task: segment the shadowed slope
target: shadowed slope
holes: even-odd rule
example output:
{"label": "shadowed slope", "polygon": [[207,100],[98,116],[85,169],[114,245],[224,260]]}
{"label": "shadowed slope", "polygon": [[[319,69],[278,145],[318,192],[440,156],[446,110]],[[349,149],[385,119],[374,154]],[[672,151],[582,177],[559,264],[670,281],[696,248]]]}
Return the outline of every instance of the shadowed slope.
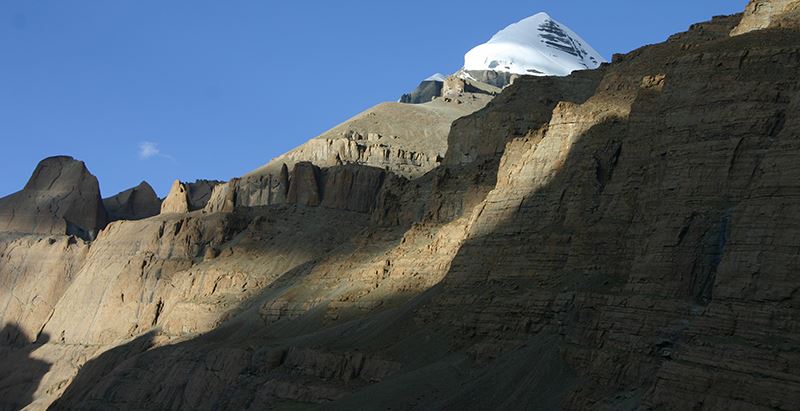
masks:
{"label": "shadowed slope", "polygon": [[45,334],[39,335],[37,341],[29,341],[22,331],[12,324],[6,324],[0,332],[0,390],[3,394],[0,398],[0,410],[7,411],[14,411],[22,409],[34,400],[34,394],[39,386],[41,380],[51,368],[51,363],[34,358],[33,352],[49,341],[49,336]]}

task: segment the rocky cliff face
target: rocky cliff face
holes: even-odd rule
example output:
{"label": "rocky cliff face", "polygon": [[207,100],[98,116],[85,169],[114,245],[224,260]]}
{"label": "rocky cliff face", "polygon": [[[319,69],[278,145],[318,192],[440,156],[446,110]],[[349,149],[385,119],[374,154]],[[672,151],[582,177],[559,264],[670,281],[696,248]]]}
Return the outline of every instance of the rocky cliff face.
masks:
{"label": "rocky cliff face", "polygon": [[291,173],[284,164],[277,178],[271,175],[250,176],[234,180],[216,187],[204,211],[210,213],[222,211],[230,211],[244,207],[258,207],[291,204],[313,207],[320,207],[368,213],[374,209],[383,185],[386,174],[384,170],[372,167],[352,165],[342,165],[321,169],[310,162],[299,162],[294,165]]}
{"label": "rocky cliff face", "polygon": [[152,187],[146,182],[142,182],[136,187],[129,189],[102,201],[109,215],[110,221],[123,220],[137,220],[157,215],[160,213],[161,205],[161,201],[156,194]]}
{"label": "rocky cliff face", "polygon": [[84,163],[65,156],[48,158],[39,163],[29,181],[21,191],[4,198],[0,199],[0,230],[8,232],[48,234],[73,234],[86,238],[93,238],[107,223],[108,217],[102,202],[97,179],[89,172]]}
{"label": "rocky cliff face", "polygon": [[[731,37],[742,16],[730,16],[699,24],[663,43],[636,50],[597,70],[558,79],[521,77],[485,108],[455,122],[447,139],[447,154],[441,165],[414,179],[359,164],[339,165],[300,161],[282,163],[274,172],[253,174],[215,187],[204,212],[168,213],[146,220],[113,222],[90,244],[67,236],[7,235],[0,243],[4,332],[0,344],[0,369],[25,370],[15,375],[0,373],[0,403],[8,409],[32,402],[31,408],[242,409],[293,407],[332,409],[520,409],[534,404],[543,409],[795,409],[800,400],[797,255],[800,146],[800,31],[761,29]],[[27,259],[28,248],[42,257]]]}
{"label": "rocky cliff face", "polygon": [[[598,70],[577,72],[570,77],[537,77],[529,76],[521,77],[494,100],[485,108],[470,116],[466,116],[454,121],[448,143],[448,150],[445,159],[446,164],[453,165],[491,160],[503,152],[506,144],[513,139],[533,132],[551,117],[553,110],[560,101],[582,102],[593,95],[604,73],[604,67]],[[534,89],[539,90],[535,93],[530,93]]]}
{"label": "rocky cliff face", "polygon": [[172,185],[167,195],[161,205],[161,214],[178,213],[188,213],[190,210],[189,198],[187,186],[179,180],[175,180]]}
{"label": "rocky cliff face", "polygon": [[732,30],[731,35],[738,35],[757,30],[773,27],[796,28],[800,17],[800,3],[796,0],[751,0],[748,4],[741,22]]}
{"label": "rocky cliff face", "polygon": [[195,182],[186,184],[188,203],[188,207],[190,211],[193,211],[202,209],[206,206],[210,199],[213,191],[215,187],[223,183],[222,181],[208,180],[196,180]]}
{"label": "rocky cliff face", "polygon": [[310,162],[323,168],[346,164],[365,165],[384,169],[407,178],[416,178],[439,166],[447,149],[447,138],[452,122],[483,107],[492,97],[484,93],[462,92],[454,98],[440,99],[424,104],[384,103],[370,109],[285,154],[274,159],[266,165],[251,173],[246,177],[271,175],[276,178],[284,164],[291,168],[297,162]]}
{"label": "rocky cliff face", "polygon": [[409,94],[404,94],[400,99],[400,103],[411,104],[420,104],[429,102],[442,95],[443,81],[437,80],[425,80],[419,84],[419,86]]}
{"label": "rocky cliff face", "polygon": [[[475,212],[475,218],[432,307],[417,317],[426,323],[456,323],[477,358],[500,358],[525,346],[530,336],[559,335],[561,358],[579,376],[595,382],[567,393],[561,405],[567,408],[729,409],[734,408],[792,409],[800,395],[794,373],[786,367],[796,359],[788,345],[770,339],[777,333],[793,340],[791,324],[764,326],[770,317],[793,318],[797,284],[790,279],[792,256],[771,244],[793,236],[791,187],[782,176],[796,154],[795,123],[785,115],[798,105],[796,33],[756,32],[730,40],[726,33],[737,24],[737,18],[719,18],[659,45],[635,51],[608,67],[595,93],[586,102],[560,102],[545,123],[526,123],[531,132],[510,141],[505,148],[495,188]],[[784,211],[765,219],[776,208]]]}

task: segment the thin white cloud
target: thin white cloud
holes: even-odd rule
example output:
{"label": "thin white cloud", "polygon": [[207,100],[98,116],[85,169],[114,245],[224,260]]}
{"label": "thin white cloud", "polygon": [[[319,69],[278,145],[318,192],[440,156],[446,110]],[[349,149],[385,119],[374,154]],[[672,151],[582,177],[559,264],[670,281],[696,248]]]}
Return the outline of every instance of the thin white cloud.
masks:
{"label": "thin white cloud", "polygon": [[159,150],[156,143],[146,141],[139,143],[139,157],[142,159],[148,159],[152,157],[160,154]]}
{"label": "thin white cloud", "polygon": [[162,153],[158,147],[158,144],[154,142],[145,141],[139,143],[139,155],[140,159],[145,160],[149,159],[153,157],[161,157],[169,159],[174,159],[169,155]]}

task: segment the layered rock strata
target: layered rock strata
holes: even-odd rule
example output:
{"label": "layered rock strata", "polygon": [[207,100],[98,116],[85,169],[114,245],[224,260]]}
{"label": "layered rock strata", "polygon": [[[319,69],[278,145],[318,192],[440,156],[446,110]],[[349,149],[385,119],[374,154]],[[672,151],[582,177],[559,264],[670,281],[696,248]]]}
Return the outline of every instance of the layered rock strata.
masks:
{"label": "layered rock strata", "polygon": [[559,406],[569,409],[626,408],[665,409],[792,409],[800,396],[800,385],[791,364],[800,359],[791,347],[798,331],[791,321],[776,323],[769,319],[795,317],[798,282],[791,280],[793,252],[775,245],[795,236],[794,185],[787,180],[796,163],[798,124],[790,115],[800,102],[798,33],[760,31],[730,39],[726,35],[739,21],[735,16],[700,25],[664,44],[635,51],[608,67],[595,93],[586,102],[559,102],[548,121],[527,123],[531,131],[506,143],[496,186],[474,214],[474,220],[433,305],[418,312],[419,320],[429,324],[455,323],[465,339],[463,347],[479,361],[493,361],[523,348],[531,336],[560,335],[560,356],[578,376],[593,382],[571,389]]}
{"label": "layered rock strata", "polygon": [[378,168],[353,165],[343,165],[322,169],[309,162],[295,163],[291,173],[284,164],[277,179],[271,175],[249,176],[234,180],[216,187],[205,209],[206,212],[230,211],[242,207],[255,207],[286,204],[294,204],[312,207],[323,207],[367,213],[371,212],[374,208],[382,188],[386,172]]}
{"label": "layered rock strata", "polygon": [[277,178],[284,163],[291,169],[297,162],[309,162],[323,168],[346,164],[364,165],[381,168],[407,178],[416,178],[439,166],[447,149],[447,138],[452,122],[485,106],[492,96],[482,93],[461,92],[454,96],[421,104],[383,103],[360,114],[285,154],[274,159],[268,164],[249,174],[245,177],[272,175]]}
{"label": "layered rock strata", "polygon": [[[18,377],[0,377],[0,400],[6,408],[32,403],[31,408],[242,409],[271,408],[520,409],[534,404],[542,409],[794,409],[800,400],[797,256],[800,146],[800,80],[800,31],[767,29],[730,37],[742,16],[729,16],[699,24],[661,44],[638,49],[593,72],[578,72],[558,81],[520,78],[484,109],[458,122],[449,133],[447,155],[442,165],[413,180],[362,165],[333,166],[299,161],[283,164],[265,180],[253,175],[216,187],[204,213],[166,214],[146,220],[114,222],[90,245],[63,236],[37,244],[38,236],[3,238],[0,270],[19,304],[3,316],[8,337],[0,347],[0,366],[27,370]],[[33,245],[55,259],[25,260],[23,246]],[[42,276],[34,261],[48,261],[60,276]],[[43,286],[43,308],[31,309]]]}

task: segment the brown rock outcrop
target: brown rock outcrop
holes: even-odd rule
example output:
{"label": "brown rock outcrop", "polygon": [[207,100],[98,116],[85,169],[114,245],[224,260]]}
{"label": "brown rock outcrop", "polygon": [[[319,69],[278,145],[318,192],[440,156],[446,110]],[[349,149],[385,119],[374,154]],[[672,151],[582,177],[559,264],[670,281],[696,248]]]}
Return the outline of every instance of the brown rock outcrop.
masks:
{"label": "brown rock outcrop", "polygon": [[288,169],[284,163],[276,177],[271,174],[261,175],[252,175],[233,179],[228,182],[215,186],[204,211],[211,212],[231,211],[239,207],[255,207],[282,204],[286,204],[289,185],[289,174]]}
{"label": "brown rock outcrop", "polygon": [[88,170],[84,163],[67,156],[45,158],[39,163],[29,181],[21,191],[0,199],[0,231],[23,233],[52,234],[73,234],[88,239],[94,238],[107,223],[108,219],[106,211],[103,205],[97,180]]}
{"label": "brown rock outcrop", "polygon": [[333,167],[324,171],[323,200],[321,204],[323,207],[367,213],[373,210],[386,173],[382,169],[352,165]]}
{"label": "brown rock outcrop", "polygon": [[136,187],[126,190],[112,197],[104,199],[103,203],[109,215],[110,221],[125,220],[137,220],[154,216],[160,214],[161,205],[161,201],[153,189],[148,183],[143,181]]}
{"label": "brown rock outcrop", "polygon": [[289,185],[290,182],[288,168],[286,164],[282,164],[276,183],[270,185],[270,191],[275,203],[281,203],[287,200]]}
{"label": "brown rock outcrop", "polygon": [[212,198],[214,189],[223,183],[219,181],[205,180],[198,180],[192,183],[183,183],[176,179],[162,205],[162,212],[179,213],[200,210],[204,208]]}
{"label": "brown rock outcrop", "polygon": [[[210,198],[204,209],[204,212],[214,213],[217,212],[231,212],[235,209],[237,200],[236,189],[239,179],[235,178],[228,182],[215,186],[212,191]],[[263,186],[260,183],[259,188]]]}
{"label": "brown rock outcrop", "polygon": [[400,103],[409,104],[421,104],[429,102],[435,98],[441,96],[443,86],[443,82],[439,80],[424,80],[411,93],[403,94],[399,100]]}
{"label": "brown rock outcrop", "polygon": [[189,211],[193,211],[203,209],[211,198],[212,190],[218,185],[223,183],[219,181],[205,180],[198,180],[192,183],[186,183],[185,185],[187,192]]}
{"label": "brown rock outcrop", "polygon": [[190,211],[189,198],[186,185],[179,180],[175,180],[172,185],[169,192],[161,204],[161,214],[174,213],[186,213]]}
{"label": "brown rock outcrop", "polygon": [[[503,90],[499,87],[469,79],[469,77],[461,74],[460,72],[446,78],[443,84],[442,97],[453,99],[462,98],[472,93],[480,94],[497,95]],[[508,75],[518,78],[518,75]]]}
{"label": "brown rock outcrop", "polygon": [[295,164],[290,179],[290,183],[287,198],[287,203],[308,206],[317,206],[321,204],[322,194],[320,180],[321,177],[319,168],[310,162],[300,162]]}
{"label": "brown rock outcrop", "polygon": [[407,178],[417,178],[440,165],[447,148],[447,138],[452,122],[485,106],[494,97],[481,93],[463,93],[458,101],[439,99],[423,104],[383,103],[358,115],[287,153],[274,159],[266,165],[254,171],[246,176],[271,174],[277,176],[282,165],[287,164],[291,169],[296,162],[310,162],[322,168],[345,164],[363,165],[381,168]]}
{"label": "brown rock outcrop", "polygon": [[[472,115],[458,119],[453,124],[449,139],[445,164],[454,165],[490,160],[502,152],[507,142],[516,137],[523,136],[539,127],[543,123],[547,122],[558,102],[563,101],[582,102],[589,98],[595,91],[603,75],[603,68],[597,70],[577,72],[567,77],[544,77],[522,76],[484,108]],[[537,89],[536,94],[528,91],[532,89]]]}
{"label": "brown rock outcrop", "polygon": [[764,29],[772,27],[796,27],[800,21],[800,1],[796,0],[750,0],[741,21],[731,32],[732,36],[744,34],[752,31]]}
{"label": "brown rock outcrop", "polygon": [[386,175],[385,171],[377,168],[350,164],[321,169],[309,162],[302,162],[294,165],[293,171],[289,173],[285,164],[279,176],[265,175],[255,175],[234,179],[229,182],[216,187],[205,210],[210,213],[219,212],[229,212],[239,208],[295,204],[314,207],[322,207],[366,213],[372,212],[375,206]]}

